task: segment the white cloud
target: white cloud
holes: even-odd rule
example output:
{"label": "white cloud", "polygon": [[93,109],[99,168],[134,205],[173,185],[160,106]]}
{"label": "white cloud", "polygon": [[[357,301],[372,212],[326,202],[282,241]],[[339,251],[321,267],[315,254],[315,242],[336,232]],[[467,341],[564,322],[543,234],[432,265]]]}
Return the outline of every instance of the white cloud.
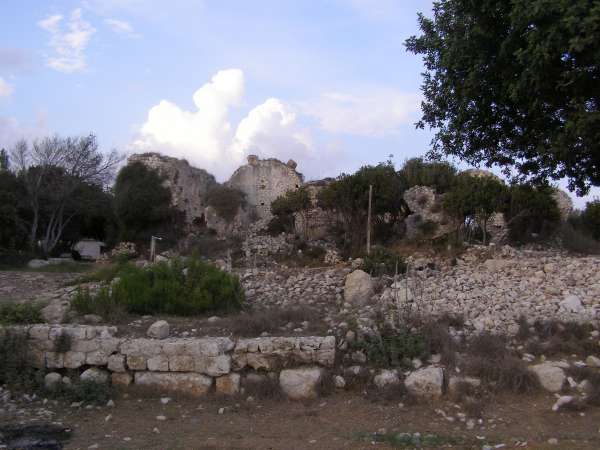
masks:
{"label": "white cloud", "polygon": [[1,77],[0,78],[0,97],[9,97],[14,91],[14,86],[10,84]]}
{"label": "white cloud", "polygon": [[332,133],[341,133],[362,136],[380,136],[397,133],[401,126],[415,122],[416,115],[420,110],[420,104],[421,98],[419,94],[405,93],[391,89],[369,89],[367,93],[350,94],[346,93],[332,92],[323,94],[316,100],[300,103],[303,112],[317,119],[322,129]]}
{"label": "white cloud", "polygon": [[209,81],[194,93],[193,98],[197,111],[185,111],[175,104],[165,100],[150,109],[147,120],[141,128],[139,137],[130,148],[135,151],[158,151],[177,157],[187,159],[191,164],[205,169],[216,175],[220,179],[227,179],[236,168],[245,161],[245,157],[252,153],[270,157],[289,158],[301,154],[310,155],[310,139],[307,132],[300,129],[296,122],[296,116],[289,106],[277,99],[271,98],[251,110],[246,117],[241,120],[235,131],[229,120],[229,112],[234,107],[240,106],[244,92],[244,76],[242,71],[237,69],[221,70]]}
{"label": "white cloud", "polygon": [[138,38],[142,36],[135,32],[134,28],[129,22],[116,19],[111,18],[103,20],[115,33],[125,35],[134,38]]}
{"label": "white cloud", "polygon": [[19,123],[14,117],[0,116],[0,148],[10,149],[18,140],[25,139],[29,141],[43,136],[47,134],[46,116],[43,114],[39,114],[34,124],[27,125]]}
{"label": "white cloud", "polygon": [[82,19],[81,9],[78,8],[72,11],[68,20],[66,20],[64,28],[62,25],[64,17],[61,15],[52,15],[38,22],[38,26],[50,33],[49,47],[52,49],[53,53],[47,57],[46,62],[48,67],[61,72],[70,73],[84,70],[86,68],[85,51],[93,34],[96,32],[95,28],[88,22]]}

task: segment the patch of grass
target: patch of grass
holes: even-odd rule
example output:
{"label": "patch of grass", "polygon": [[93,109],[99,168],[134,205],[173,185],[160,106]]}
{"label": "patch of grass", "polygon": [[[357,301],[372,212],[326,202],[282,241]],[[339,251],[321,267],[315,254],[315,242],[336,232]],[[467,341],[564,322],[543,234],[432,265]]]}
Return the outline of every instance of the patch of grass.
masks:
{"label": "patch of grass", "polygon": [[575,322],[561,322],[556,320],[544,321],[537,320],[534,324],[534,328],[539,341],[530,340],[527,345],[527,348],[530,353],[538,355],[543,354],[547,356],[578,354],[586,355],[591,354],[596,354],[600,350],[593,340],[588,339],[593,327],[589,324],[583,324]]}
{"label": "patch of grass", "polygon": [[570,252],[582,254],[591,254],[595,255],[600,254],[600,241],[594,239],[591,235],[586,233],[582,229],[577,229],[568,223],[564,223],[559,228],[558,233],[562,246]]}
{"label": "patch of grass", "polygon": [[105,405],[114,395],[114,389],[107,383],[98,383],[88,380],[82,380],[69,384],[59,383],[50,389],[44,392],[49,396],[58,399],[63,399],[69,402],[82,402],[86,404]]}
{"label": "patch of grass", "polygon": [[527,364],[516,356],[510,353],[506,347],[506,342],[503,337],[487,333],[483,333],[472,338],[467,348],[468,354],[465,363],[465,374],[480,378],[491,390],[506,390],[518,393],[532,392],[539,388],[539,383],[535,374],[528,370]]}
{"label": "patch of grass", "polygon": [[443,364],[449,367],[454,366],[456,362],[456,355],[458,350],[458,346],[454,339],[450,334],[446,322],[427,322],[422,328],[427,347],[427,354],[440,354],[442,364]]}
{"label": "patch of grass", "polygon": [[122,262],[120,263],[113,263],[97,267],[96,269],[85,274],[78,278],[73,284],[87,283],[94,282],[108,282],[115,278],[119,272],[119,271],[123,270],[124,266],[130,263]]}
{"label": "patch of grass", "polygon": [[371,249],[371,254],[364,257],[364,263],[362,269],[373,276],[378,277],[384,275],[392,276],[396,274],[396,270],[400,274],[406,272],[406,265],[404,257],[383,247],[376,246]]}
{"label": "patch of grass", "polygon": [[419,331],[413,332],[408,328],[393,329],[388,327],[382,327],[379,333],[375,333],[371,335],[365,335],[362,340],[357,340],[353,345],[353,349],[364,351],[369,362],[379,367],[397,367],[406,366],[407,362],[415,358],[425,358],[429,355],[427,342],[427,338],[423,332]]}
{"label": "patch of grass", "polygon": [[192,315],[215,311],[231,312],[239,310],[245,300],[244,292],[237,277],[221,270],[193,256],[186,260],[176,259],[151,265],[145,268],[140,268],[130,265],[124,265],[110,285],[102,288],[95,294],[80,290],[71,305],[81,314],[98,314],[106,319],[124,310],[136,314],[155,314]]}
{"label": "patch of grass", "polygon": [[44,322],[41,313],[41,308],[40,304],[26,303],[21,304],[17,303],[10,303],[0,306],[0,325],[31,324]]}
{"label": "patch of grass", "polygon": [[83,273],[92,270],[94,266],[93,263],[85,262],[66,261],[61,263],[53,264],[49,264],[49,265],[33,269],[29,268],[22,269],[30,272],[47,273]]}

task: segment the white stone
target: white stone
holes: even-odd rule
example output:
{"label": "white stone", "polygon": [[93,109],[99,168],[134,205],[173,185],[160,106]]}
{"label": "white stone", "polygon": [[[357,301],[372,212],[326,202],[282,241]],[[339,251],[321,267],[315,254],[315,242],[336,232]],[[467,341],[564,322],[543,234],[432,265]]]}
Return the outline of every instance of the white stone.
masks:
{"label": "white stone", "polygon": [[344,389],[346,385],[346,381],[345,380],[342,376],[338,375],[336,375],[333,380],[334,382],[334,386],[338,389]]}
{"label": "white stone", "polygon": [[94,367],[93,367],[84,371],[80,376],[81,381],[89,381],[101,384],[108,382],[109,374],[107,371]]}
{"label": "white stone", "polygon": [[373,381],[376,386],[381,389],[382,388],[390,386],[397,385],[400,383],[400,378],[395,370],[384,370],[379,371],[381,372],[375,376]]}
{"label": "white stone", "polygon": [[600,368],[600,358],[599,358],[595,356],[591,355],[587,357],[586,362],[587,365],[594,368]]}
{"label": "white stone", "polygon": [[373,295],[374,292],[372,279],[369,274],[361,270],[355,270],[346,277],[344,288],[344,297],[346,301],[354,305],[362,306],[368,303]]}
{"label": "white stone", "polygon": [[561,307],[568,312],[576,313],[583,312],[584,308],[580,298],[575,295],[569,295],[564,298],[565,299],[559,303]]}
{"label": "white stone", "polygon": [[155,322],[149,327],[147,331],[147,335],[151,338],[160,339],[164,339],[168,337],[170,332],[170,327],[168,321],[160,320]]}
{"label": "white stone", "polygon": [[557,411],[562,407],[573,402],[574,398],[573,396],[560,396],[557,400],[552,407],[552,410],[556,412]]}
{"label": "white stone", "polygon": [[318,394],[318,388],[322,378],[322,369],[315,367],[305,367],[307,368],[291,369],[287,369],[280,372],[279,383],[282,390],[290,399],[297,400],[316,398]]}
{"label": "white stone", "polygon": [[137,385],[161,389],[185,394],[193,396],[201,396],[205,395],[209,392],[212,385],[212,378],[196,373],[175,373],[153,372],[135,372],[135,384]]}
{"label": "white stone", "polygon": [[46,389],[51,389],[62,382],[62,377],[59,373],[53,372],[46,374],[44,378],[44,385]]}
{"label": "white stone", "polygon": [[35,269],[41,268],[50,265],[50,262],[46,260],[38,259],[32,259],[27,263],[28,268]]}
{"label": "white stone", "polygon": [[542,387],[548,391],[553,392],[558,392],[561,390],[566,378],[565,374],[562,368],[558,367],[551,362],[545,362],[530,367],[530,370],[536,374]]}
{"label": "white stone", "polygon": [[440,367],[426,367],[413,372],[409,374],[405,381],[405,384],[410,393],[419,397],[432,398],[436,398],[441,397],[444,378],[443,371]]}

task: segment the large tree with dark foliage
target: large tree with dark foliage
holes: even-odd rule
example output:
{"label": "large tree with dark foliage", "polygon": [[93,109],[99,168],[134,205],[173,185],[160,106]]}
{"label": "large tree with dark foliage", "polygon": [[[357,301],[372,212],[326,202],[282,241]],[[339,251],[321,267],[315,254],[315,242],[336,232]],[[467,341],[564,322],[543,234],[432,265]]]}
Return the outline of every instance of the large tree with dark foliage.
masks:
{"label": "large tree with dark foliage", "polygon": [[419,23],[422,34],[408,39],[406,45],[409,51],[423,56],[426,69],[422,89],[425,97],[422,105],[423,115],[418,125],[421,129],[427,125],[438,130],[433,143],[433,155],[456,155],[473,164],[500,165],[518,177],[534,180],[568,178],[570,189],[585,194],[591,185],[600,185],[600,25],[600,0],[440,0],[434,3],[433,19],[419,14]]}

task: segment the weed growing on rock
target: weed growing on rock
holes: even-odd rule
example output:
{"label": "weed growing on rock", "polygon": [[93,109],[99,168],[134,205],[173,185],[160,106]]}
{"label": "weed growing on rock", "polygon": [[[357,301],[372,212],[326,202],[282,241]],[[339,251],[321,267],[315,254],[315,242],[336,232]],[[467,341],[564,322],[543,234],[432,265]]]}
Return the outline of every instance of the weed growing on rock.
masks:
{"label": "weed growing on rock", "polygon": [[3,325],[26,324],[30,324],[43,322],[43,319],[41,315],[41,306],[37,304],[27,303],[19,304],[11,303],[0,306],[0,324]]}
{"label": "weed growing on rock", "polygon": [[428,356],[428,349],[426,337],[421,331],[413,331],[408,328],[393,329],[389,327],[383,327],[379,332],[364,336],[362,340],[359,340],[353,345],[355,349],[364,351],[367,356],[368,361],[377,366],[382,367],[393,367],[406,366],[410,365],[410,361],[415,358],[424,358]]}

